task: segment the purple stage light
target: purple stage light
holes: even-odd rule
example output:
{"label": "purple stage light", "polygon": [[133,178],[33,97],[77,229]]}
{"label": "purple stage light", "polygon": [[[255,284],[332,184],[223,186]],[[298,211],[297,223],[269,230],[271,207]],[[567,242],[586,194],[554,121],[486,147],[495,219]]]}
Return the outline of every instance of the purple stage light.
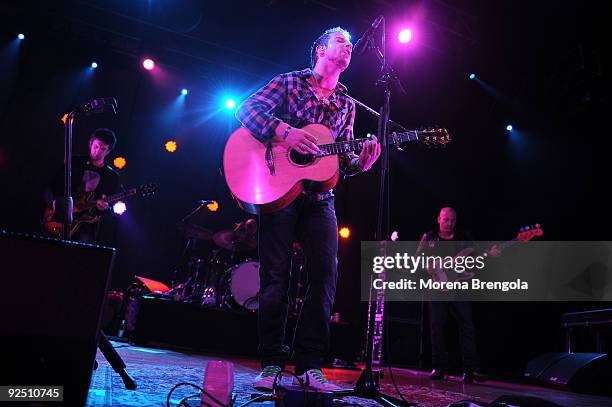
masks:
{"label": "purple stage light", "polygon": [[406,28],[407,29],[403,29],[399,32],[398,37],[399,42],[405,44],[411,41],[412,37],[412,33],[411,30]]}
{"label": "purple stage light", "polygon": [[152,59],[148,58],[147,58],[143,60],[142,65],[145,69],[150,71],[150,70],[154,69],[155,65],[154,61]]}
{"label": "purple stage light", "polygon": [[113,212],[118,215],[121,215],[125,213],[127,209],[127,207],[125,203],[121,201],[117,201],[113,206]]}

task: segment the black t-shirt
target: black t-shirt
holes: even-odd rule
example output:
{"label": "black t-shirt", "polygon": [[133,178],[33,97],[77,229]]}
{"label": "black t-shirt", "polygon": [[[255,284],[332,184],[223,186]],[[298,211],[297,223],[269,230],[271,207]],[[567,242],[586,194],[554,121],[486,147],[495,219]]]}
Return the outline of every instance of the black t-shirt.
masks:
{"label": "black t-shirt", "polygon": [[424,253],[431,256],[439,256],[444,257],[457,255],[462,250],[468,247],[474,247],[473,239],[470,232],[460,230],[454,231],[452,239],[445,239],[440,236],[437,229],[425,233],[421,241],[417,254]]}
{"label": "black t-shirt", "polygon": [[[99,198],[103,195],[111,195],[120,191],[121,189],[119,178],[119,174],[109,166],[105,164],[103,167],[97,167],[90,162],[89,157],[85,156],[74,156],[72,160],[72,177],[71,179],[72,195],[76,201],[85,194],[94,191],[94,198]],[[55,197],[63,195],[64,176],[64,172],[63,168],[57,172],[53,183],[52,192]]]}
{"label": "black t-shirt", "polygon": [[99,198],[103,195],[111,195],[120,191],[119,174],[109,166],[105,164],[103,167],[97,167],[91,163],[88,157],[78,156],[73,158],[72,169],[72,185],[74,197],[78,197],[89,192],[95,191],[95,197]]}

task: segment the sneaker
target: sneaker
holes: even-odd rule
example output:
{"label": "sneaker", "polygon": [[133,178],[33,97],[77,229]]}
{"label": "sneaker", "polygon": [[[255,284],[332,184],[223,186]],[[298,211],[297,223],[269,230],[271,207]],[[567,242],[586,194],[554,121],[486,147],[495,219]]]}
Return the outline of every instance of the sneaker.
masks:
{"label": "sneaker", "polygon": [[[306,372],[302,375],[298,376],[305,386],[309,387],[318,391],[328,392],[333,391],[342,390],[342,388],[328,381],[324,376],[320,369],[311,369]],[[293,377],[293,385],[300,385],[300,383],[296,377]]]}
{"label": "sneaker", "polygon": [[[277,375],[282,369],[279,366],[271,365],[265,367],[256,377],[253,382],[253,387],[258,390],[265,391],[272,391],[273,387],[274,380]],[[282,377],[278,377],[277,384],[280,384]]]}
{"label": "sneaker", "polygon": [[429,376],[429,379],[432,380],[443,380],[445,376],[445,374],[443,370],[438,368],[434,368],[431,372]]}

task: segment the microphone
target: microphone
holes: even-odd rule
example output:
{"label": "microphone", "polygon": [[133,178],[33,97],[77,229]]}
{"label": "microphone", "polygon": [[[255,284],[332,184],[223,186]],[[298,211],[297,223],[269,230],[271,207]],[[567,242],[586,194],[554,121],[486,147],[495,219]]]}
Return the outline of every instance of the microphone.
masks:
{"label": "microphone", "polygon": [[112,109],[114,114],[116,114],[118,107],[116,99],[113,97],[108,97],[106,98],[97,98],[79,107],[76,111],[80,113],[90,114],[93,113],[102,113],[107,105]]}
{"label": "microphone", "polygon": [[214,200],[199,200],[198,203],[200,205],[206,205],[211,204],[215,202]]}
{"label": "microphone", "polygon": [[371,25],[363,34],[358,40],[353,48],[353,54],[360,55],[366,50],[368,43],[374,34],[376,30],[382,21],[384,17],[382,15],[377,17]]}

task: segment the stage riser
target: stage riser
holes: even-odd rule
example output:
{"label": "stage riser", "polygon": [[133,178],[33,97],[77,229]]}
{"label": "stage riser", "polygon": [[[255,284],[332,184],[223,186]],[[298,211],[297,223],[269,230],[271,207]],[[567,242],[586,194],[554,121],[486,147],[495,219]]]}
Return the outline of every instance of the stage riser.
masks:
{"label": "stage riser", "polygon": [[[257,356],[257,314],[207,308],[197,305],[144,297],[140,301],[131,339],[137,344],[160,343],[220,354],[247,356]],[[361,349],[362,334],[347,324],[331,323],[331,348],[329,357],[353,362]],[[288,318],[286,341],[288,346],[292,340],[296,319]]]}

